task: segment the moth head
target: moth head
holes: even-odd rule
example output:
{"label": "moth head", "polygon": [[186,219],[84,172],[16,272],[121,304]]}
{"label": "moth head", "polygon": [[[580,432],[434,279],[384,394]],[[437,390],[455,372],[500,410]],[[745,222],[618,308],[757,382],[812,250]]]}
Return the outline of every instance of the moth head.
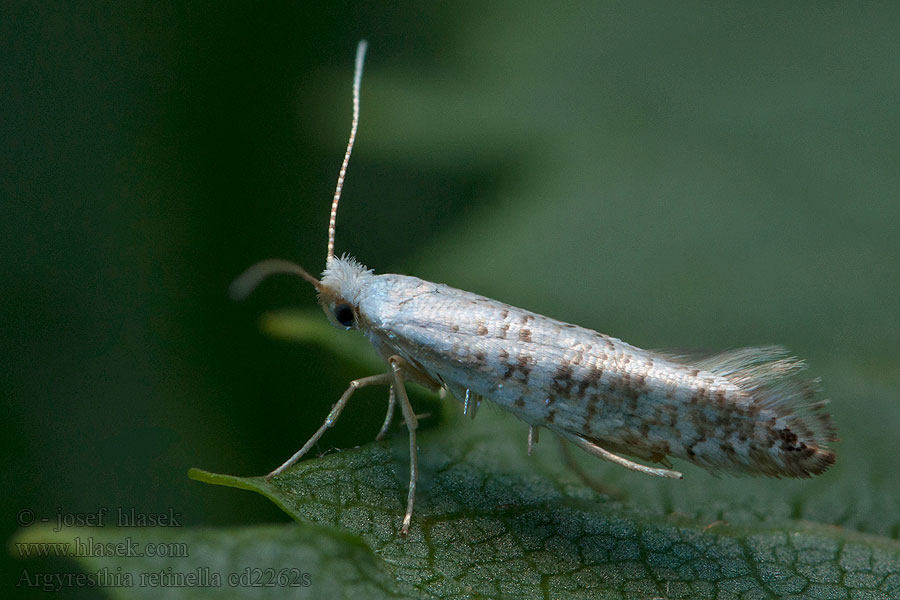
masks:
{"label": "moth head", "polygon": [[375,274],[352,257],[345,255],[341,257],[331,257],[323,274],[319,289],[319,302],[332,324],[340,328],[349,329],[358,327],[360,311],[359,306],[360,300],[366,286]]}

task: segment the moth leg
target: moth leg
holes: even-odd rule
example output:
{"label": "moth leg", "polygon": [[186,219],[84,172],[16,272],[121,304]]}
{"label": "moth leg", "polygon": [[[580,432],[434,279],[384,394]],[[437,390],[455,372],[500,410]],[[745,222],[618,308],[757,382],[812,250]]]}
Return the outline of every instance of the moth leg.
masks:
{"label": "moth leg", "polygon": [[406,512],[399,533],[402,538],[408,535],[414,505],[416,485],[418,476],[417,453],[416,437],[417,419],[410,404],[405,388],[402,373],[402,367],[407,362],[399,356],[392,356],[388,360],[393,378],[393,387],[396,391],[402,413],[409,432],[410,452],[410,479]]}
{"label": "moth leg", "polygon": [[578,446],[595,456],[619,465],[631,470],[649,475],[668,478],[679,479],[683,479],[683,475],[679,472],[672,470],[649,467],[624,458],[606,450],[595,443],[590,441],[579,435],[569,432],[565,432],[564,435]]}
{"label": "moth leg", "polygon": [[384,422],[378,434],[375,439],[379,442],[385,436],[392,421],[396,404],[396,398],[393,383],[390,388],[387,412]]}
{"label": "moth leg", "polygon": [[596,478],[587,473],[578,463],[572,453],[569,444],[561,437],[557,437],[565,465],[577,475],[585,485],[591,488],[600,494],[617,498],[622,498],[623,494],[620,490],[614,487],[605,485]]}
{"label": "moth leg", "polygon": [[538,428],[533,425],[529,425],[528,438],[528,447],[527,452],[528,456],[532,455],[533,446],[538,443],[539,426]]}
{"label": "moth leg", "polygon": [[465,394],[464,408],[463,412],[464,416],[470,416],[474,420],[476,413],[481,401],[481,397],[473,393],[467,388]]}
{"label": "moth leg", "polygon": [[390,384],[392,380],[392,373],[388,372],[351,381],[348,387],[332,408],[323,424],[303,446],[300,450],[299,450],[284,463],[266,476],[266,480],[270,480],[281,473],[294,464],[311,449],[322,436],[328,428],[332,427],[355,391],[362,387],[379,384]]}

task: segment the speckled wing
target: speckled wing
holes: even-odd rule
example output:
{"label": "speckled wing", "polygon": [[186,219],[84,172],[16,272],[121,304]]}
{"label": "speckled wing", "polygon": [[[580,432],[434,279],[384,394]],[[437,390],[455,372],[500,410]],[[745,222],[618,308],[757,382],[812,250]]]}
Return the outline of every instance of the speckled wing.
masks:
{"label": "speckled wing", "polygon": [[673,455],[714,471],[774,476],[805,477],[823,472],[834,463],[834,454],[826,445],[835,439],[830,419],[816,399],[815,385],[796,376],[804,365],[777,347],[740,349],[697,360],[643,350],[603,334],[526,311],[472,293],[402,275],[376,275],[360,299],[361,326],[382,356],[399,354],[451,390],[469,390],[509,410],[531,425],[547,427],[567,437],[580,436],[608,450],[658,462]]}

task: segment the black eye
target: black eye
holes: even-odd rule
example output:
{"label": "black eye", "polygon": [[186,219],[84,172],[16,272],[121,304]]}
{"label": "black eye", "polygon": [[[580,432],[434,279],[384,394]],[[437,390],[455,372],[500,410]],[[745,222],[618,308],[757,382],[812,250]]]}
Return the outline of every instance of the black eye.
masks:
{"label": "black eye", "polygon": [[335,306],[334,311],[335,320],[343,326],[349,328],[354,326],[355,322],[355,316],[352,308],[349,304],[343,303]]}

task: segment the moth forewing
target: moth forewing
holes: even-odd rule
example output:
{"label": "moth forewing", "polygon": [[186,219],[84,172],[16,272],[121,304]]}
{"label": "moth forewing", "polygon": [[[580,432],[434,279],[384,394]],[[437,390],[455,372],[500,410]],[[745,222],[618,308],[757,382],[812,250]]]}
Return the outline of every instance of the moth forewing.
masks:
{"label": "moth forewing", "polygon": [[402,356],[448,388],[462,402],[467,394],[476,394],[513,413],[532,426],[549,428],[600,457],[611,458],[599,449],[661,463],[669,456],[684,459],[711,470],[735,473],[803,477],[820,473],[833,463],[834,453],[825,446],[835,439],[828,415],[819,412],[810,383],[796,376],[804,365],[777,347],[741,349],[690,361],[644,350],[595,331],[561,322],[468,292],[406,276],[384,275],[371,279],[371,292],[359,294],[359,312],[369,325],[366,332],[372,342]]}

